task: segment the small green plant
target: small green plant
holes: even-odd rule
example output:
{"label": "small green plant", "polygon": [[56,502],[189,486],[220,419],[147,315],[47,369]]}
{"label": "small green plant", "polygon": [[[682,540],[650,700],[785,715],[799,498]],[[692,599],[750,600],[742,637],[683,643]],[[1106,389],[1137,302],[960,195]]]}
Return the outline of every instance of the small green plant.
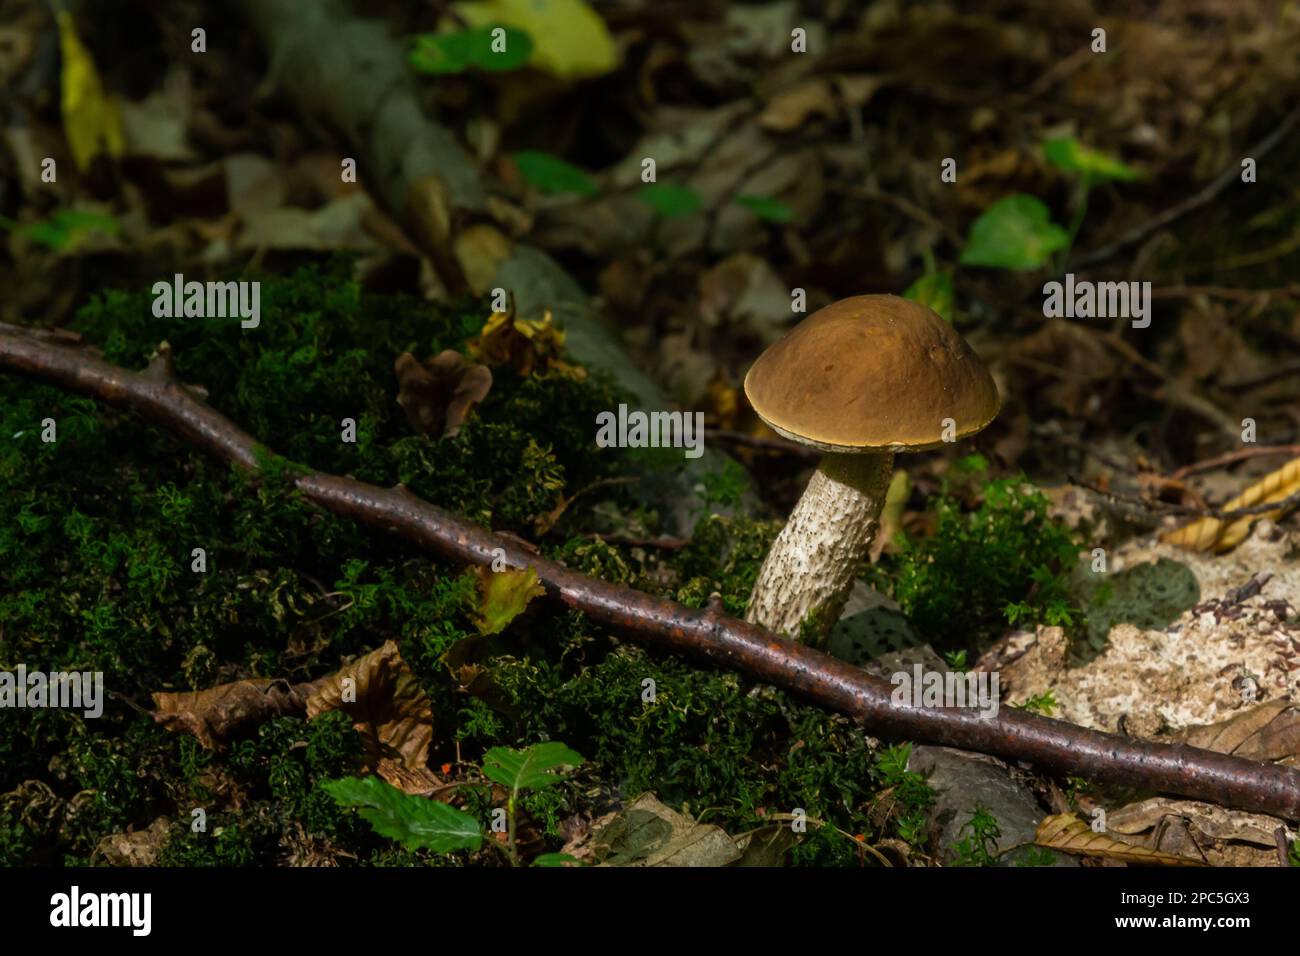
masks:
{"label": "small green plant", "polygon": [[882,750],[877,754],[874,767],[882,789],[890,792],[890,797],[894,805],[897,830],[901,839],[919,849],[924,847],[928,841],[927,827],[928,811],[934,800],[934,794],[922,774],[907,769],[912,745],[904,743]]}
{"label": "small green plant", "polygon": [[968,653],[966,649],[959,649],[945,652],[943,656],[950,669],[957,671],[963,671],[967,670],[967,655]]}
{"label": "small green plant", "polygon": [[975,812],[959,831],[959,838],[952,848],[955,854],[952,866],[978,867],[992,866],[996,862],[997,842],[1001,835],[1000,828],[995,817],[986,809],[977,805]]}
{"label": "small green plant", "polygon": [[1054,691],[1050,689],[1043,693],[1030,697],[1020,704],[1016,705],[1019,709],[1041,714],[1045,716],[1052,716],[1059,706],[1054,696]]}
{"label": "small green plant", "polygon": [[1288,862],[1290,867],[1300,867],[1300,839],[1291,842],[1288,853]]}
{"label": "small green plant", "polygon": [[1101,181],[1132,181],[1141,177],[1139,171],[1108,155],[1083,145],[1073,138],[1059,138],[1044,142],[1043,151],[1046,159],[1065,173],[1076,177],[1072,201],[1073,215],[1068,229],[1052,221],[1048,207],[1037,198],[1018,193],[1004,197],[979,216],[973,224],[960,257],[961,264],[1022,271],[1036,269],[1049,264],[1056,254],[1058,267],[1064,265],[1084,219],[1092,186]]}
{"label": "small green plant", "polygon": [[1047,848],[1034,845],[1027,848],[1023,856],[1014,865],[1020,867],[1045,867],[1054,865],[1056,861],[1056,854]]}
{"label": "small green plant", "polygon": [[[339,805],[360,808],[360,814],[377,833],[395,840],[408,850],[428,849],[438,853],[479,850],[484,842],[482,826],[477,818],[462,810],[442,802],[408,794],[375,777],[326,780],[322,787]],[[507,788],[506,820],[508,839],[506,852],[512,865],[519,865],[516,830],[519,799],[523,792],[542,790],[562,781],[561,768],[580,765],[584,758],[560,742],[545,742],[520,750],[501,747],[492,748],[485,754],[481,770],[486,778]],[[544,866],[564,865],[570,860],[562,854],[547,854],[534,862]],[[498,845],[489,838],[489,845]]]}
{"label": "small green plant", "polygon": [[534,44],[528,34],[515,28],[496,25],[486,25],[480,27],[437,34],[429,33],[416,35],[414,46],[408,56],[408,62],[418,72],[435,75],[457,74],[473,69],[489,72],[506,72],[519,69],[526,65],[533,52]]}
{"label": "small green plant", "polygon": [[746,490],[750,487],[750,481],[747,471],[733,459],[726,459],[720,468],[705,472],[700,476],[699,483],[702,487],[701,503],[705,509],[715,506],[726,508],[738,507]]}

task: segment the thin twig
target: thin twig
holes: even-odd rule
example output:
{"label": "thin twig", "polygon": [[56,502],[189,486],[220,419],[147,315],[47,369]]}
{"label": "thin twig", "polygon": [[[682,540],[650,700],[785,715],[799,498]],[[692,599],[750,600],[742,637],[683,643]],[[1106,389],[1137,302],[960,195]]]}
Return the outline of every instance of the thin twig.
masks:
{"label": "thin twig", "polygon": [[[1183,216],[1210,203],[1230,184],[1240,181],[1241,169],[1239,162],[1235,162],[1195,194],[1145,221],[1116,240],[1067,263],[1066,271],[1076,271],[1112,258],[1128,247],[1141,241],[1154,232],[1167,226]],[[1258,160],[1282,142],[1300,120],[1300,106],[1291,109],[1276,128],[1243,154]]]}
{"label": "thin twig", "polygon": [[[910,707],[894,703],[895,685],[824,653],[725,614],[715,601],[702,610],[582,574],[530,552],[516,543],[419,499],[402,485],[387,489],[320,472],[302,471],[293,481],[298,494],[324,509],[401,538],[452,561],[490,567],[502,554],[507,567],[534,570],[549,597],[638,642],[663,651],[692,656],[732,669],[854,719],[875,735],[919,741],[1029,762],[1045,773],[1084,776],[1101,783],[1155,790],[1290,819],[1300,819],[1300,770],[1178,744],[1151,742],[1104,733],[1009,707],[988,718],[973,708]],[[71,348],[20,333],[0,331],[0,367],[134,411],[151,423],[169,430],[217,458],[255,473],[270,453],[251,437],[175,380],[166,349],[139,374],[114,366],[85,349]]]}
{"label": "thin twig", "polygon": [[1259,515],[1300,505],[1300,491],[1281,499],[1241,508],[1224,511],[1208,508],[1200,508],[1144,499],[1104,489],[1072,476],[1068,479],[1073,484],[1116,502],[1163,514],[1194,517],[1207,517],[1222,520],[1235,520],[1240,518]]}

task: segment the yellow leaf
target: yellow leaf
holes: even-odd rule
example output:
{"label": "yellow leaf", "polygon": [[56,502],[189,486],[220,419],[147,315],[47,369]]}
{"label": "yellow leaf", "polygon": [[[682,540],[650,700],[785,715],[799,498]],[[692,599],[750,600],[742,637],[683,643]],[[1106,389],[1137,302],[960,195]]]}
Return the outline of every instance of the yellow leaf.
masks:
{"label": "yellow leaf", "polygon": [[[1275,521],[1284,513],[1282,508],[1257,515],[1245,516],[1231,522],[1212,517],[1202,518],[1180,528],[1161,534],[1162,540],[1194,551],[1213,550],[1220,553],[1230,550],[1244,540],[1255,521],[1265,517]],[[1268,475],[1222,506],[1221,511],[1230,511],[1283,500],[1300,490],[1300,459],[1295,459]]]}
{"label": "yellow leaf", "polygon": [[471,28],[499,25],[520,29],[528,34],[534,45],[530,65],[563,79],[598,76],[612,71],[618,65],[618,52],[604,22],[585,0],[484,0],[452,4],[452,9],[462,17]]}
{"label": "yellow leaf", "polygon": [[551,313],[547,310],[540,320],[522,319],[508,312],[494,312],[485,323],[478,336],[467,343],[469,353],[480,362],[493,366],[508,365],[525,378],[537,369],[558,371],[578,379],[585,378],[585,369],[563,362],[565,333],[554,326]]}
{"label": "yellow leaf", "polygon": [[482,568],[476,568],[479,584],[481,605],[477,623],[480,633],[486,636],[499,633],[516,617],[523,612],[532,599],[545,593],[534,569],[493,571]]}
{"label": "yellow leaf", "polygon": [[1094,832],[1088,824],[1071,814],[1058,814],[1045,817],[1036,828],[1035,844],[1073,854],[1115,860],[1130,864],[1174,866],[1204,866],[1201,860],[1177,856],[1115,839],[1103,833]]}
{"label": "yellow leaf", "polygon": [[120,119],[114,102],[105,92],[92,58],[77,36],[71,15],[67,10],[59,10],[57,16],[62,58],[62,107],[65,135],[77,167],[84,171],[102,151],[117,159],[124,153],[125,145]]}

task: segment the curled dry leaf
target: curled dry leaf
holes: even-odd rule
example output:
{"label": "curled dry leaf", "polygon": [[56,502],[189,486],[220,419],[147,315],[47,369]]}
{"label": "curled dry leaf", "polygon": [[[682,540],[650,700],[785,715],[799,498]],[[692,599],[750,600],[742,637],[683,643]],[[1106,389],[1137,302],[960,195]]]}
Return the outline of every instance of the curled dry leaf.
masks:
{"label": "curled dry leaf", "polygon": [[[1161,535],[1162,540],[1195,551],[1213,550],[1218,553],[1229,551],[1245,540],[1254,522],[1264,517],[1276,521],[1283,513],[1282,508],[1257,515],[1250,515],[1231,521],[1210,517],[1204,517],[1173,531]],[[1300,458],[1294,459],[1249,487],[1245,491],[1222,506],[1221,511],[1229,511],[1282,500],[1300,491]]]}
{"label": "curled dry leaf", "polygon": [[507,312],[494,312],[481,329],[479,335],[470,341],[469,348],[473,356],[489,365],[508,365],[525,378],[536,370],[558,370],[578,378],[585,377],[585,370],[562,361],[566,334],[554,326],[552,313],[548,309],[540,320],[523,319]]}
{"label": "curled dry leaf", "polygon": [[1068,853],[1122,862],[1127,864],[1173,866],[1201,866],[1203,861],[1173,855],[1117,840],[1103,833],[1094,832],[1088,824],[1071,814],[1055,814],[1042,819],[1036,831],[1034,840],[1037,845]]}
{"label": "curled dry leaf", "polygon": [[221,749],[229,738],[241,728],[280,716],[301,716],[305,710],[307,700],[316,690],[320,681],[292,686],[280,679],[251,679],[238,681],[199,691],[173,693],[161,692],[153,694],[155,721],[168,729],[188,732],[210,749]]}
{"label": "curled dry leaf", "polygon": [[[397,761],[405,768],[436,784],[436,780],[427,770],[428,752],[433,733],[431,704],[416,678],[402,659],[396,643],[391,640],[322,681],[306,703],[308,720],[330,710],[342,710],[354,719],[354,725],[364,739],[373,764],[382,767],[386,758]],[[406,790],[409,774],[401,774],[400,781],[387,781]]]}
{"label": "curled dry leaf", "polygon": [[487,367],[471,363],[454,350],[446,350],[422,365],[407,351],[394,362],[399,384],[398,403],[403,407],[411,427],[420,434],[453,437],[458,433],[473,405],[485,398],[492,385],[492,373]]}

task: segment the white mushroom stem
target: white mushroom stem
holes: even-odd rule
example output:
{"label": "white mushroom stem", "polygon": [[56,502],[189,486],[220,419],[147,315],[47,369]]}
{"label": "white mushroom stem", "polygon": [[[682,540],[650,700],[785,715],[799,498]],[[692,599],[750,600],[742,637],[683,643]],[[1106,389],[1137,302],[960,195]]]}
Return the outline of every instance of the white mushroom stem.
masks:
{"label": "white mushroom stem", "polygon": [[745,620],[776,632],[799,637],[803,622],[811,617],[817,633],[825,633],[837,620],[850,593],[858,566],[876,531],[890,481],[894,455],[890,452],[828,453],[822,459],[788,521],[766,557],[751,594]]}

